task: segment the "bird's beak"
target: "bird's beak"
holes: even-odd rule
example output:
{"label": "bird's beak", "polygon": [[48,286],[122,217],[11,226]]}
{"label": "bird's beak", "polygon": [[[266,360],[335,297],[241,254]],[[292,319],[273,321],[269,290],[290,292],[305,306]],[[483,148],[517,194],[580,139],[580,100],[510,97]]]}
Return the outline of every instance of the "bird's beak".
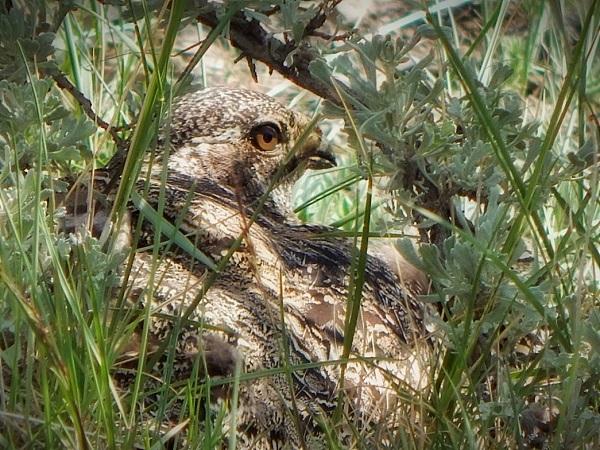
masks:
{"label": "bird's beak", "polygon": [[286,174],[290,176],[293,172],[298,176],[307,169],[317,170],[335,167],[336,163],[335,157],[328,148],[322,142],[320,132],[311,134],[303,144],[301,148],[296,150],[294,154],[289,158],[285,165]]}
{"label": "bird's beak", "polygon": [[337,165],[335,157],[328,147],[323,143],[319,132],[311,135],[303,147],[296,156],[299,161],[306,164],[305,168],[316,170],[334,167]]}
{"label": "bird's beak", "polygon": [[328,149],[317,149],[305,158],[307,162],[307,169],[317,170],[331,168],[337,166],[336,162],[335,157]]}

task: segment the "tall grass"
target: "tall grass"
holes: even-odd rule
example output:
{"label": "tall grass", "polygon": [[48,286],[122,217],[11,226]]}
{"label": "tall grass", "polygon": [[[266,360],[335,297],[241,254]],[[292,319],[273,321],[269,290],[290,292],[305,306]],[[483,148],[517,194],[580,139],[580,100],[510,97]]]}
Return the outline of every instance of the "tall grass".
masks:
{"label": "tall grass", "polygon": [[[388,155],[372,142],[382,137],[368,127],[394,119],[350,104],[327,110],[334,119],[345,120],[351,146],[335,131],[330,134],[345,166],[321,176],[307,175],[297,193],[297,211],[306,220],[338,225],[357,245],[343,359],[314,365],[347,363],[359,305],[369,238],[383,235],[431,278],[432,292],[420,299],[436,308],[431,380],[423,392],[401,392],[409,412],[396,430],[376,430],[396,448],[524,448],[531,445],[528,434],[536,431],[549,448],[595,448],[600,446],[600,327],[598,283],[599,255],[598,138],[600,1],[594,0],[565,8],[563,2],[534,2],[527,10],[529,27],[517,39],[506,25],[511,1],[483,2],[483,28],[466,40],[455,17],[423,14],[435,59],[418,71],[437,98],[421,105],[427,120],[411,163],[427,161],[433,179],[469,181],[478,196],[455,195],[448,199],[456,216],[449,217],[419,204],[420,198],[400,185],[392,198],[381,187],[404,172],[398,154]],[[83,233],[68,235],[57,230],[65,213],[59,206],[72,178],[89,184],[86,174],[104,163],[117,149],[107,130],[91,126],[82,107],[47,76],[47,68],[22,41],[15,49],[15,65],[24,68],[21,83],[5,70],[0,86],[0,186],[0,448],[162,448],[168,440],[193,448],[211,449],[223,442],[234,416],[206,403],[211,391],[229,383],[235,389],[248,379],[303,370],[289,362],[281,368],[213,380],[194,377],[179,383],[152,383],[153,347],[149,337],[150,304],[142,313],[125,310],[118,273],[128,264],[114,233],[105,232],[100,240]],[[128,18],[126,9],[89,1],[66,13],[53,42],[57,66],[90,102],[94,111],[130,140],[121,183],[111,208],[116,230],[123,221],[144,154],[153,146],[161,121],[189,74],[182,59],[191,27],[182,26],[186,4],[177,0],[156,10],[141,1],[136,22]],[[372,439],[340,412],[334,417],[322,417],[327,447],[344,448],[336,435],[340,427],[351,429],[357,449]],[[214,31],[191,59],[194,65],[203,59],[209,83],[220,78],[206,61],[236,58]],[[136,340],[139,356],[131,392],[125,396],[115,375],[130,342]],[[356,76],[383,70],[354,42],[348,63]],[[436,243],[397,242],[397,236],[412,236],[434,225],[447,237]],[[44,14],[59,18],[61,11],[40,0],[29,5],[34,22]],[[493,95],[512,88],[526,109],[522,115],[507,95],[490,110]],[[461,147],[472,135],[477,144],[463,150],[479,154],[480,166],[461,160]],[[401,26],[391,16],[388,23],[366,21],[364,33]],[[187,419],[163,428],[174,401]],[[279,79],[275,90],[297,96],[299,89]],[[501,109],[513,115],[515,134],[507,133]],[[233,1],[219,26],[226,31],[228,18],[242,6]],[[454,139],[459,130],[444,128],[462,121],[464,140]],[[512,76],[501,77],[498,60],[513,69]],[[194,245],[170,230],[176,246]],[[298,106],[313,110],[319,102],[304,98]],[[174,333],[161,350],[174,355]],[[151,420],[145,406],[153,401],[157,417]],[[163,249],[157,242],[152,251],[157,262]],[[228,446],[235,447],[235,434],[228,433]],[[269,82],[268,74],[259,67],[260,79]],[[332,74],[344,74],[343,60]],[[406,114],[420,113],[412,102]],[[413,227],[416,216],[422,218],[419,230]],[[170,380],[169,363],[162,374]]]}

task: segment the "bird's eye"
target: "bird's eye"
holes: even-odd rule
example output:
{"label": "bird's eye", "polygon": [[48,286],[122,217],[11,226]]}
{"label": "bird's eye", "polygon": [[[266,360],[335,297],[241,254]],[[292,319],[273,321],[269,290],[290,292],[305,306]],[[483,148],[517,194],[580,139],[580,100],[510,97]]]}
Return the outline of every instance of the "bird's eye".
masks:
{"label": "bird's eye", "polygon": [[260,149],[266,151],[270,151],[274,150],[281,140],[280,135],[278,128],[274,125],[267,124],[269,125],[262,125],[256,128],[253,132],[253,136],[256,146]]}

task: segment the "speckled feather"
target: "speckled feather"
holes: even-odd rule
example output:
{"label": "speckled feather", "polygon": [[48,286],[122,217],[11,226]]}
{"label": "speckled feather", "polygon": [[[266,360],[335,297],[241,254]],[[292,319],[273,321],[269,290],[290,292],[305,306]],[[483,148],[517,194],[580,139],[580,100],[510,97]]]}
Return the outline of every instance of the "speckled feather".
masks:
{"label": "speckled feather", "polygon": [[[242,232],[281,165],[287,165],[285,177],[271,193],[241,245],[189,318],[206,326],[186,327],[179,338],[176,378],[187,377],[194,359],[204,355],[209,375],[230,375],[237,359],[247,372],[283,366],[286,351],[293,365],[341,358],[353,249],[345,240],[319,237],[327,228],[299,224],[290,207],[291,186],[310,158],[323,155],[318,129],[296,146],[310,119],[287,109],[269,97],[257,92],[225,88],[212,88],[183,97],[174,107],[167,138],[162,138],[149,180],[139,180],[140,188],[148,181],[150,203],[158,208],[158,199],[164,194],[164,214],[206,253],[219,260]],[[412,294],[383,262],[370,256],[366,268],[360,318],[353,343],[353,356],[366,358],[364,363],[349,363],[344,380],[348,412],[364,423],[383,423],[396,402],[398,384],[419,388],[425,380],[426,366],[422,343],[424,333],[422,308]],[[315,416],[333,411],[341,382],[338,364],[328,364],[293,373],[291,387],[283,374],[241,383],[238,427],[240,448],[297,448],[320,438]],[[154,277],[153,298],[154,313],[150,330],[155,340],[165,339],[172,325],[165,315],[175,316],[198,296],[208,270],[174,247],[159,261]],[[140,303],[144,298],[153,261],[151,253],[137,252],[130,282],[130,301]],[[253,129],[266,123],[278,126],[282,142],[271,152],[258,149],[252,137]],[[146,223],[143,246],[152,242],[153,229]],[[167,165],[166,187],[161,182],[163,164]],[[293,147],[297,151],[291,158],[288,153]]]}

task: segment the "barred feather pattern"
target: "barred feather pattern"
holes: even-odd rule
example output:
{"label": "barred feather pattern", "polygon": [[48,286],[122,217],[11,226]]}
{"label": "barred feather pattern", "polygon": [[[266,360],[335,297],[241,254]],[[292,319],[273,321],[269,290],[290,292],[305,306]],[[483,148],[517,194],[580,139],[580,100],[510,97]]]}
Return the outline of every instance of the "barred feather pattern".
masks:
{"label": "barred feather pattern", "polygon": [[[399,390],[422,388],[427,376],[427,346],[424,342],[423,309],[411,291],[379,258],[368,257],[360,313],[352,346],[351,360],[342,373],[340,362],[345,334],[345,319],[351,293],[351,267],[357,251],[344,239],[323,237],[330,228],[300,224],[290,207],[291,187],[304,169],[333,162],[322,146],[318,129],[306,135],[309,118],[287,109],[268,96],[252,91],[224,88],[211,88],[186,96],[175,105],[169,126],[149,167],[142,171],[151,175],[138,183],[139,190],[148,189],[147,200],[216,262],[226,254],[239,236],[244,237],[228,262],[202,296],[210,270],[173,246],[155,262],[151,251],[137,251],[129,282],[129,300],[141,307],[150,295],[153,313],[150,331],[156,343],[165,340],[174,326],[172,319],[198,301],[178,338],[175,379],[188,377],[195,360],[201,357],[208,376],[231,376],[238,362],[246,374],[273,368],[276,374],[241,382],[237,440],[240,448],[317,448],[319,437],[318,415],[331,415],[343,388],[346,412],[365,424],[386,422],[393,413]],[[252,135],[256,129],[267,123],[279,130],[279,143],[274,150],[261,151]],[[146,222],[140,249],[156,240],[153,227]],[[270,183],[279,176],[279,183],[270,191]],[[291,364],[290,377],[282,369]]]}

